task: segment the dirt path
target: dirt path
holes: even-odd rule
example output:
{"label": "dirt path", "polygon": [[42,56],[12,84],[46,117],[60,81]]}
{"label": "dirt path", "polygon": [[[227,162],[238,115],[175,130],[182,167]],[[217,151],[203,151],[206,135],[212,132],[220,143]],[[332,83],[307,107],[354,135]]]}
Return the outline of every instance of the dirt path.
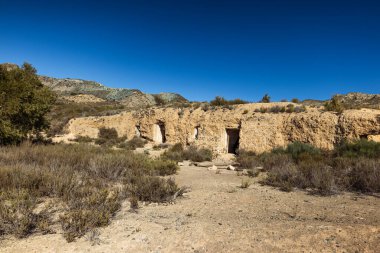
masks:
{"label": "dirt path", "polygon": [[174,204],[166,205],[157,205],[153,204],[142,206],[138,213],[131,213],[127,202],[108,227],[100,229],[100,235],[91,237],[90,235],[68,244],[60,233],[49,235],[33,235],[23,240],[7,239],[0,241],[0,252],[164,252],[359,252],[380,252],[380,198],[347,194],[329,197],[312,196],[300,191],[285,193],[272,188],[259,185],[256,178],[248,189],[239,188],[241,180],[246,177],[237,176],[235,172],[222,170],[222,175],[199,167],[182,167],[176,178],[179,185],[188,185],[193,189]]}

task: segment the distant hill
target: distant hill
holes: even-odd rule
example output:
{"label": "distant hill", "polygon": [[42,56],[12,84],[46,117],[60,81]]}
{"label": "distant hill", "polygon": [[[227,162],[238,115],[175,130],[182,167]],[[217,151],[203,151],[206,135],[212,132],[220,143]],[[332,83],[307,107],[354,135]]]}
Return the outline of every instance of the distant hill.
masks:
{"label": "distant hill", "polygon": [[64,78],[63,79],[44,76],[38,76],[43,84],[51,88],[61,96],[71,96],[81,94],[85,94],[92,95],[99,98],[110,101],[117,101],[129,107],[139,107],[150,106],[162,103],[169,104],[175,102],[188,102],[185,98],[178,94],[174,93],[170,93],[150,94],[144,93],[137,89],[115,88],[110,88],[94,81],[90,81],[78,79]]}
{"label": "distant hill", "polygon": [[[59,95],[65,97],[83,94],[92,95],[98,98],[108,101],[114,101],[119,102],[127,107],[143,107],[164,104],[169,104],[177,102],[181,103],[189,101],[182,96],[175,93],[170,93],[150,94],[144,93],[137,89],[115,88],[111,88],[97,82],[79,79],[65,78],[57,78],[45,76],[39,76],[40,81],[45,85],[49,87]],[[18,68],[17,64],[7,63],[1,64],[8,69]]]}
{"label": "distant hill", "polygon": [[[170,93],[150,94],[144,93],[137,89],[115,88],[111,88],[97,82],[79,79],[65,78],[56,78],[45,76],[39,76],[40,81],[45,85],[49,87],[59,95],[73,102],[78,100],[78,98],[70,98],[81,94],[92,95],[85,98],[88,99],[93,96],[97,99],[101,99],[105,101],[115,102],[119,103],[128,108],[138,108],[164,104],[168,105],[176,103],[185,103],[189,101],[179,94],[175,93]],[[380,94],[368,94],[356,92],[345,94],[340,94],[336,95],[341,103],[348,109],[353,108],[369,108],[380,109]],[[323,106],[328,100],[323,100],[307,99],[299,102],[307,106]],[[4,66],[8,69],[18,68],[17,64],[5,63],[0,65]]]}
{"label": "distant hill", "polygon": [[[365,108],[380,109],[380,94],[369,94],[357,92],[350,92],[352,93],[344,94],[337,94],[336,97],[337,97],[339,102],[343,104],[344,108],[349,109]],[[325,102],[326,102],[331,100],[321,100],[307,99],[300,102],[303,104],[307,106],[323,106]]]}
{"label": "distant hill", "polygon": [[380,109],[380,94],[369,94],[356,92],[352,92],[344,95],[337,95],[337,96],[339,100],[345,107],[346,108],[367,108]]}

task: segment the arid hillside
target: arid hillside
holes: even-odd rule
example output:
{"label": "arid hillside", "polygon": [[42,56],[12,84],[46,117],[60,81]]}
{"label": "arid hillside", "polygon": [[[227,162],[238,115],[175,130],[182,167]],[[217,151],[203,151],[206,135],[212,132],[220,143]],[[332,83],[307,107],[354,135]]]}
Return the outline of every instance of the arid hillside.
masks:
{"label": "arid hillside", "polygon": [[[115,88],[110,88],[97,82],[79,79],[67,78],[56,78],[40,75],[39,80],[45,85],[49,87],[60,96],[73,100],[76,98],[69,98],[78,95],[91,95],[95,97],[94,102],[100,99],[108,101],[116,101],[127,107],[138,108],[156,105],[187,102],[185,98],[178,94],[174,93],[170,93],[150,94],[144,93],[137,89]],[[18,65],[10,63],[5,63],[3,64],[9,70],[20,67]]]}

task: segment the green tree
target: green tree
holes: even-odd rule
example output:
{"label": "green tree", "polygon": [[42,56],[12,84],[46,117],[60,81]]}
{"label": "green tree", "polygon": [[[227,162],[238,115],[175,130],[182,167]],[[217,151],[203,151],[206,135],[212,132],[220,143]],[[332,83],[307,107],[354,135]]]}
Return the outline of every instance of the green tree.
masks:
{"label": "green tree", "polygon": [[300,103],[300,100],[297,98],[293,98],[291,101],[291,102],[296,103]]}
{"label": "green tree", "polygon": [[13,68],[9,69],[4,65],[0,65],[0,145],[13,144],[19,143],[27,137],[31,133],[37,133],[47,128],[49,124],[45,117],[46,114],[50,109],[55,100],[55,94],[41,83],[37,77],[35,68],[28,63],[24,63],[21,68]]}
{"label": "green tree", "polygon": [[222,97],[220,96],[216,96],[215,99],[210,101],[210,105],[213,106],[219,106],[228,105],[228,101]]}
{"label": "green tree", "polygon": [[269,103],[271,98],[268,94],[265,94],[261,100],[260,102],[263,103]]}

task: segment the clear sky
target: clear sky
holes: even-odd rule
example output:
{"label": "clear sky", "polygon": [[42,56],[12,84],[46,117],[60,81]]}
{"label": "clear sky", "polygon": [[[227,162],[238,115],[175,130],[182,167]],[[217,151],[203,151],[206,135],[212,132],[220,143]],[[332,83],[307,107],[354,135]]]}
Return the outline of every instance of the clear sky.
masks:
{"label": "clear sky", "polygon": [[331,1],[319,0],[262,0],[240,1],[208,0],[106,1],[40,1],[36,0],[24,1],[0,0],[0,62],[11,62],[20,64],[26,61],[34,65],[40,74],[56,77],[78,78],[97,81],[111,87],[136,88],[148,93],[177,92],[191,100],[209,100],[218,95],[231,99],[240,98],[251,101],[258,101],[265,93],[269,93],[273,100],[297,98],[304,99],[308,98],[325,99],[337,93],[345,93],[353,91],[372,93],[380,93],[380,1],[360,0]]}

